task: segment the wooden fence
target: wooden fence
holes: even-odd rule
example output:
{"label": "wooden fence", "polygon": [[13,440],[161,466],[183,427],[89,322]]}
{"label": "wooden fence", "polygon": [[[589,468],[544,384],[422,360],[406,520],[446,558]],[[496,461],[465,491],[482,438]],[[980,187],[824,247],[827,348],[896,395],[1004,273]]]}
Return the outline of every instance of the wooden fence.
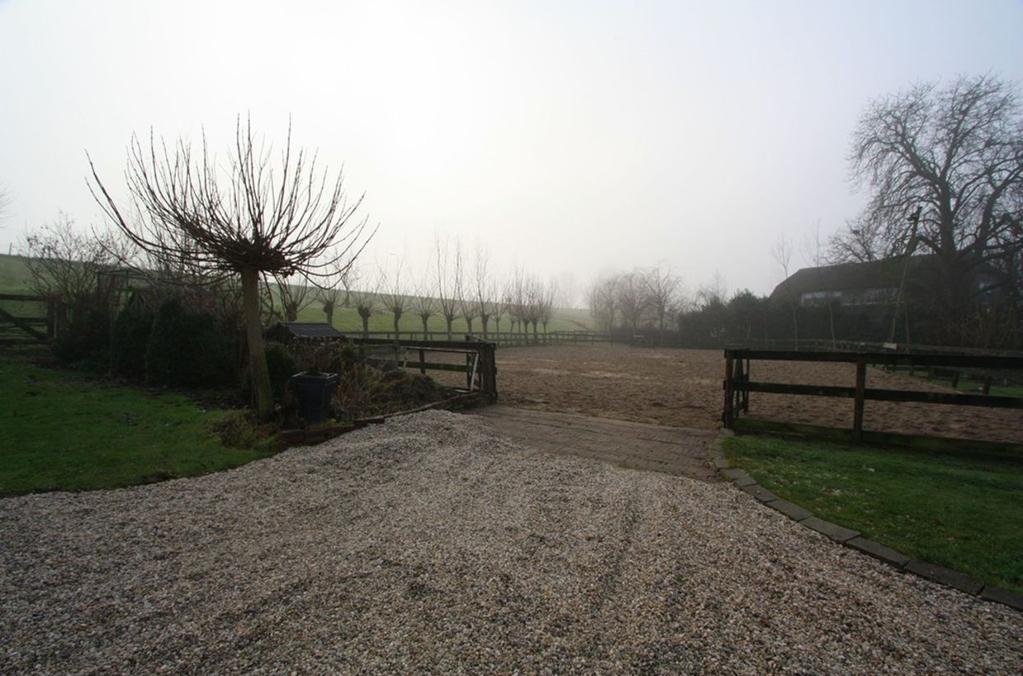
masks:
{"label": "wooden fence", "polygon": [[[551,331],[549,332],[489,332],[485,335],[478,333],[467,334],[476,339],[502,347],[549,345],[579,345],[609,342],[613,339],[609,334],[586,331]],[[353,338],[389,341],[446,341],[453,340],[455,336],[464,334],[453,333],[450,338],[445,331],[432,331],[428,332],[418,331],[372,331],[365,333],[358,331],[349,331],[345,334]]]}
{"label": "wooden fence", "polygon": [[[917,391],[867,388],[867,366],[980,370],[1001,372],[1010,371],[1023,372],[1023,357],[968,354],[943,354],[912,352],[865,352],[729,349],[724,352],[725,359],[724,400],[722,419],[725,428],[749,431],[769,431],[824,432],[832,438],[845,438],[854,442],[867,441],[914,445],[915,438],[876,431],[866,432],[863,428],[865,401],[910,402],[1012,409],[1023,409],[1023,398],[980,394]],[[739,414],[749,414],[751,392],[853,399],[853,426],[851,430],[794,425],[748,418],[743,425]],[[754,381],[750,379],[750,363],[754,361],[779,361],[849,363],[855,365],[855,380],[852,386],[830,386]],[[984,445],[974,440],[947,440],[977,445]]]}
{"label": "wooden fence", "polygon": [[[358,346],[375,351],[388,361],[392,361],[403,368],[416,369],[424,374],[430,370],[465,373],[466,380],[465,393],[479,393],[486,403],[496,403],[498,394],[496,372],[496,344],[480,340],[472,336],[466,336],[464,341],[408,340],[404,339],[398,340],[383,338],[355,338],[351,341]],[[436,354],[456,355],[459,359],[457,363],[429,360]]]}
{"label": "wooden fence", "polygon": [[0,345],[18,345],[46,343],[55,336],[57,322],[57,305],[45,297],[21,294],[0,294]]}

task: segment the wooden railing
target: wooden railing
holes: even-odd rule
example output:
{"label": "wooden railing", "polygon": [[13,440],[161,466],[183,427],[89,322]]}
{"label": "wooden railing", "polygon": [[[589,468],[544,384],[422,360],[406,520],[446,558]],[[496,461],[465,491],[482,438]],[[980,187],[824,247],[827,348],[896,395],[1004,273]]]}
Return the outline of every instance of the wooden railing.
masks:
{"label": "wooden railing", "polygon": [[[472,336],[465,336],[465,341],[404,340],[398,340],[382,338],[352,338],[353,344],[367,348],[375,348],[393,355],[393,361],[403,368],[416,369],[424,374],[431,370],[466,373],[466,392],[477,392],[489,403],[496,403],[498,394],[495,343],[478,340]],[[431,361],[427,358],[436,354],[448,354],[464,356],[464,363]],[[409,354],[416,355],[419,359],[409,359]]]}
{"label": "wooden railing", "polygon": [[[8,345],[46,343],[55,336],[57,322],[57,304],[45,297],[21,294],[0,294],[0,345]],[[15,308],[23,309],[27,306],[31,314],[15,311]]]}
{"label": "wooden railing", "polygon": [[[725,428],[734,429],[740,414],[749,412],[750,392],[853,399],[853,426],[849,436],[854,443],[864,440],[863,418],[865,401],[910,402],[1015,409],[1023,409],[1023,398],[980,394],[881,389],[866,387],[867,366],[942,368],[993,371],[1023,371],[1023,357],[1015,356],[964,354],[942,354],[911,352],[866,352],[729,349],[724,351],[725,360],[724,399],[722,421]],[[751,361],[780,361],[850,363],[855,365],[855,379],[852,386],[813,385],[755,381],[750,379],[750,365]]]}

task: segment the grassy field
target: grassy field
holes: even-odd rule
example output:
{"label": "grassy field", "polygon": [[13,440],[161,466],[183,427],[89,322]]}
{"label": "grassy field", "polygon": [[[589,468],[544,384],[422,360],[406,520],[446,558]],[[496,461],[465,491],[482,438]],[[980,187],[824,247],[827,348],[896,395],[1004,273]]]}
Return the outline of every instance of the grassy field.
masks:
{"label": "grassy field", "polygon": [[[0,255],[0,293],[31,293],[28,283],[29,274],[22,257],[16,256]],[[548,326],[548,330],[583,330],[591,328],[591,320],[587,309],[555,309],[555,314]],[[333,326],[343,332],[355,333],[362,331],[362,321],[353,307],[335,309]],[[370,331],[394,331],[393,314],[379,310],[371,316],[369,325]],[[409,307],[398,325],[401,331],[422,331],[422,323]],[[325,322],[325,315],[319,305],[315,303],[300,313],[298,320],[308,322]],[[439,332],[447,330],[442,317],[436,316],[431,318],[429,325],[430,330]],[[464,320],[460,318],[453,323],[453,333],[464,334],[467,328]],[[15,314],[24,314],[27,310],[21,305],[9,308]],[[502,331],[510,331],[510,325],[506,316],[502,323]],[[482,328],[477,318],[473,325],[478,333]]]}
{"label": "grassy field", "polygon": [[934,455],[895,450],[787,440],[742,435],[726,441],[726,452],[733,464],[742,468],[768,489],[826,519],[862,532],[866,536],[914,558],[956,569],[997,585],[1023,592],[1023,460],[1001,461]]}
{"label": "grassy field", "polygon": [[19,256],[4,255],[0,254],[0,293],[25,293],[27,290],[29,274],[23,258]]}
{"label": "grassy field", "polygon": [[21,360],[0,356],[0,496],[50,490],[76,490],[118,487],[176,477],[197,475],[237,466],[269,454],[265,451],[224,448],[209,427],[225,415],[224,411],[206,411],[183,396],[167,394],[156,395],[137,388],[108,385],[74,373],[43,368]]}

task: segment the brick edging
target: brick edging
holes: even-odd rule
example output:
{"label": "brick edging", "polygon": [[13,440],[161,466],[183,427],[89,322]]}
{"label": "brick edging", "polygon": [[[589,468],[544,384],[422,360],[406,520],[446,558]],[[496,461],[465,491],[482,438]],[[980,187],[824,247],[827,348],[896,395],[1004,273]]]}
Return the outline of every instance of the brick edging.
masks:
{"label": "brick edging", "polygon": [[986,584],[966,574],[926,562],[910,558],[895,550],[866,538],[858,532],[819,518],[804,508],[782,499],[760,485],[742,469],[733,468],[725,456],[723,448],[723,440],[735,434],[729,430],[722,430],[713,443],[711,461],[721,476],[765,505],[781,513],[797,523],[823,534],[835,542],[868,555],[900,571],[914,574],[934,582],[953,588],[984,600],[997,602],[1019,611],[1023,611],[1023,595],[1009,590]]}

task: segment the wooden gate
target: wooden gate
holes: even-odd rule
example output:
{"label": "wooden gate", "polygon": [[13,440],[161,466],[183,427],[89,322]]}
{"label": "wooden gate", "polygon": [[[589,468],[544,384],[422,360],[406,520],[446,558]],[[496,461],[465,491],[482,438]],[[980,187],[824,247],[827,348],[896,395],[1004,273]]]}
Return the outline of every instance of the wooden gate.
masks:
{"label": "wooden gate", "polygon": [[55,303],[44,297],[20,294],[0,294],[0,345],[17,345],[46,343],[53,338],[55,331]]}

